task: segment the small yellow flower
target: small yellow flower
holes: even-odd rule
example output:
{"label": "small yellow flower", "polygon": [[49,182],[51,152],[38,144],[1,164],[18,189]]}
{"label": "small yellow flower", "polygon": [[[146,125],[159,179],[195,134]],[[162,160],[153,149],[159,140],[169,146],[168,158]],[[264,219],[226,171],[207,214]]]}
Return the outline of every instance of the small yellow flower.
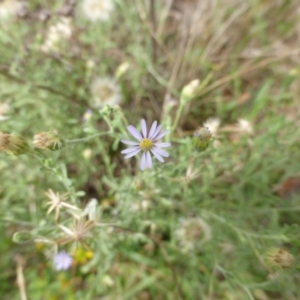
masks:
{"label": "small yellow flower", "polygon": [[85,250],[84,248],[80,247],[78,247],[75,251],[73,255],[74,259],[75,262],[79,264],[84,264],[86,263],[93,258],[94,253],[90,250]]}

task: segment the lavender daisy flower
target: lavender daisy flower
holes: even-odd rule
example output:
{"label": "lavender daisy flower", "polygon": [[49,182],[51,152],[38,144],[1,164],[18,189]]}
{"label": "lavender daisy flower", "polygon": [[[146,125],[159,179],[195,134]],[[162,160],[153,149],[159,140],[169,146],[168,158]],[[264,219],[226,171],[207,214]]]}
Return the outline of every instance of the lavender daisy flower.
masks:
{"label": "lavender daisy flower", "polygon": [[71,265],[73,261],[73,259],[69,254],[64,251],[60,251],[54,256],[53,260],[54,266],[57,271],[63,270],[67,270]]}
{"label": "lavender daisy flower", "polygon": [[168,157],[169,153],[160,148],[168,147],[172,144],[168,142],[163,143],[159,143],[158,140],[167,134],[168,130],[161,132],[162,125],[157,125],[157,121],[154,121],[150,129],[149,133],[147,133],[147,127],[146,123],[143,118],[141,121],[142,135],[134,126],[130,125],[127,128],[129,132],[132,136],[138,140],[138,142],[133,141],[123,140],[121,142],[128,145],[133,146],[120,152],[125,155],[125,159],[132,157],[139,153],[140,151],[144,151],[143,152],[140,165],[141,170],[144,170],[146,167],[151,168],[153,167],[151,153],[161,162],[165,162],[164,161],[163,157]]}

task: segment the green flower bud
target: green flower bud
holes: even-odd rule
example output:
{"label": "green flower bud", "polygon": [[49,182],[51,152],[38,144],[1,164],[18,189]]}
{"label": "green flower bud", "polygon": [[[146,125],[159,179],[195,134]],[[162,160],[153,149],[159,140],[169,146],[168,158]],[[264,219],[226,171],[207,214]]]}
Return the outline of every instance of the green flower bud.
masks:
{"label": "green flower bud", "polygon": [[26,139],[21,136],[13,134],[7,134],[0,132],[0,150],[17,156],[18,155],[25,154],[31,152],[32,150],[29,144]]}
{"label": "green flower bud", "polygon": [[42,149],[48,149],[53,151],[60,150],[65,146],[65,142],[61,136],[55,131],[51,132],[44,132],[38,133],[34,135],[34,139],[33,144],[34,142],[35,147]]}
{"label": "green flower bud", "polygon": [[116,71],[115,77],[118,79],[122,77],[128,70],[130,67],[129,63],[127,62],[125,62],[120,65],[118,67]]}
{"label": "green flower bud", "polygon": [[109,117],[115,110],[114,108],[108,105],[106,105],[100,110],[99,111],[99,112],[101,115],[105,117]]}
{"label": "green flower bud", "polygon": [[212,137],[212,135],[208,129],[209,128],[203,127],[201,127],[194,132],[193,145],[195,150],[199,152],[206,150]]}
{"label": "green flower bud", "polygon": [[186,103],[190,101],[194,96],[195,98],[195,93],[199,86],[200,82],[199,78],[194,80],[189,83],[189,84],[184,87],[181,93],[181,95],[180,99],[181,103]]}

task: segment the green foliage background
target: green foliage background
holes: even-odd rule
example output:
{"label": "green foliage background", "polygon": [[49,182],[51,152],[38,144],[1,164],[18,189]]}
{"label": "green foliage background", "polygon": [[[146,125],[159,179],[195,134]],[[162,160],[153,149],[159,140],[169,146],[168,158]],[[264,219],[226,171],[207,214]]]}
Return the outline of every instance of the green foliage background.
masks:
{"label": "green foliage background", "polygon": [[[10,105],[9,119],[0,123],[2,132],[20,134],[32,143],[34,134],[55,129],[67,140],[80,139],[99,133],[104,134],[55,152],[44,150],[45,159],[40,160],[32,155],[11,156],[0,152],[0,229],[2,239],[0,245],[0,299],[19,299],[20,287],[17,281],[17,266],[21,265],[28,299],[256,299],[300,299],[299,280],[299,160],[299,48],[300,4],[295,0],[260,1],[256,0],[244,1],[225,0],[215,1],[115,1],[115,10],[108,21],[91,23],[80,14],[80,2],[71,9],[73,31],[71,39],[62,43],[59,52],[47,54],[41,51],[49,26],[59,21],[66,6],[72,8],[72,1],[28,1],[28,13],[0,22],[0,101]],[[42,236],[56,242],[61,233],[52,214],[46,217],[47,203],[45,192],[49,188],[62,194],[69,192],[71,203],[83,209],[92,197],[98,200],[99,223],[86,242],[94,257],[82,263],[76,262],[69,271],[56,272],[47,256],[50,246],[36,241]],[[156,162],[153,170],[139,171],[139,159],[124,160],[120,152],[124,148],[120,140],[129,138],[126,128],[129,124],[137,126],[143,117],[149,126],[156,119],[171,131],[167,138],[171,141],[170,156],[164,165]],[[119,109],[94,109],[89,85],[95,77],[114,77],[119,66],[126,62],[130,67],[118,80],[122,90],[123,101]],[[176,235],[181,219],[202,217],[211,228],[212,238],[198,250],[185,252]],[[207,149],[194,157],[193,171],[200,173],[191,180],[186,180],[186,173],[193,154],[192,133],[209,117],[220,117],[221,127],[217,136]],[[273,247],[284,248],[295,256],[291,268],[275,271],[264,263],[263,255]],[[178,126],[172,130],[178,110],[182,88],[195,78],[200,78],[200,88],[194,98],[183,107]],[[253,127],[253,134],[237,134],[235,124],[241,118],[250,121]],[[30,233],[29,241],[18,243],[12,238],[19,231]],[[69,226],[74,220],[67,212],[62,212],[59,223]],[[86,122],[81,121],[88,108],[93,110],[92,118]],[[75,251],[73,245],[58,246],[69,252]],[[46,9],[50,17],[43,21],[40,16]],[[175,105],[168,109],[169,97],[175,101]],[[83,156],[86,149],[92,152],[90,157]],[[90,60],[96,64],[94,68],[87,67]],[[140,208],[143,203],[148,205],[147,209]],[[271,280],[269,273],[276,274]],[[217,141],[220,147],[212,146]]]}

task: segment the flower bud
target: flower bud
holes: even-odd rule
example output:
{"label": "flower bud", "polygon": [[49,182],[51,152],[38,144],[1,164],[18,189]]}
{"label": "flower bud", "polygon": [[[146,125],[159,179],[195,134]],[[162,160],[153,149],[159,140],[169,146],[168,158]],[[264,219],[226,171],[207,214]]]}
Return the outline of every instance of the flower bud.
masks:
{"label": "flower bud", "polygon": [[92,117],[93,113],[91,109],[87,109],[83,115],[82,120],[81,118],[82,122],[88,122]]}
{"label": "flower bud", "polygon": [[35,147],[42,149],[48,149],[53,151],[60,150],[64,147],[65,143],[65,142],[61,136],[57,134],[58,133],[54,131],[52,132],[44,132],[38,133],[34,135],[34,139],[33,144],[34,142]]}
{"label": "flower bud", "polygon": [[194,97],[195,97],[195,93],[199,86],[200,82],[199,78],[194,80],[189,83],[189,84],[184,87],[181,93],[180,101],[183,103],[185,103],[189,101]]}
{"label": "flower bud", "polygon": [[26,139],[21,136],[13,134],[6,134],[2,132],[0,132],[0,150],[5,151],[14,155],[19,155],[31,152],[32,150]]}
{"label": "flower bud", "polygon": [[288,252],[288,251],[281,248],[271,248],[265,255],[265,261],[268,266],[273,267],[279,269],[283,269],[291,267],[292,264],[294,260],[294,256]]}
{"label": "flower bud", "polygon": [[118,79],[124,75],[130,67],[129,63],[127,62],[123,62],[125,63],[120,64],[117,69],[116,72],[115,77]]}
{"label": "flower bud", "polygon": [[86,160],[90,160],[91,156],[92,156],[93,152],[90,148],[85,149],[82,153],[82,155]]}
{"label": "flower bud", "polygon": [[100,110],[99,111],[102,116],[108,117],[114,112],[114,108],[110,107],[112,106],[106,105]]}
{"label": "flower bud", "polygon": [[199,152],[206,150],[212,137],[212,135],[209,130],[205,127],[201,127],[194,132],[193,145],[195,150]]}
{"label": "flower bud", "polygon": [[175,232],[175,235],[181,248],[182,252],[187,252],[199,249],[207,242],[211,239],[212,235],[211,231],[211,227],[206,223],[206,221],[199,217],[193,217],[195,218],[181,219],[179,226]]}

